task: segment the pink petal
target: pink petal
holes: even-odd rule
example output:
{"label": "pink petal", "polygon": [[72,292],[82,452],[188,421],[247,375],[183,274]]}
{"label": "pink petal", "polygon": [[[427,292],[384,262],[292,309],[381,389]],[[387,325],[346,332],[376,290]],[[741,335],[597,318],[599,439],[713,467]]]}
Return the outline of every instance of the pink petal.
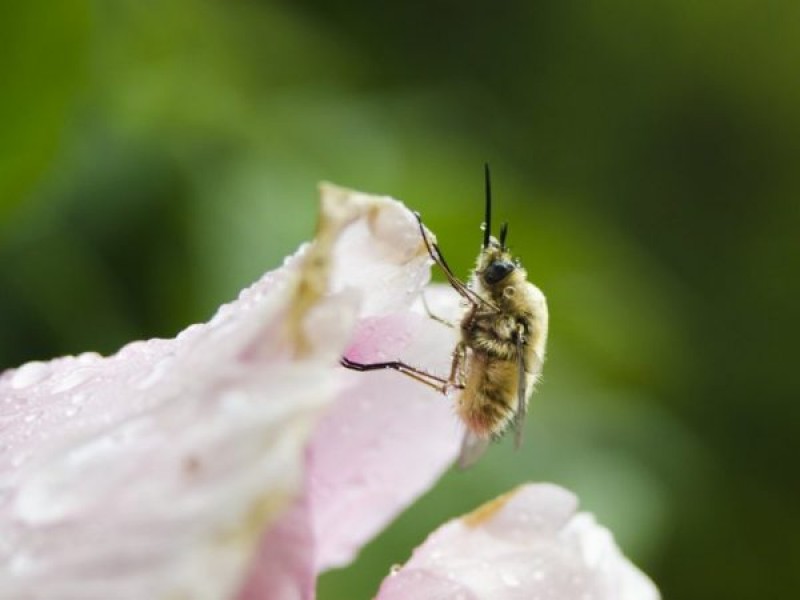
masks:
{"label": "pink petal", "polygon": [[[351,384],[316,428],[308,451],[305,493],[296,503],[292,511],[265,536],[248,582],[239,599],[313,599],[316,574],[324,570],[349,563],[360,548],[382,529],[417,497],[427,490],[452,463],[458,451],[462,430],[449,401],[437,392],[392,371],[368,373],[344,372]],[[447,373],[452,332],[421,314],[405,312],[365,319],[361,322],[347,355],[353,359],[368,362],[408,356],[432,372]],[[458,310],[452,291],[434,287],[425,293],[440,306]]]}
{"label": "pink petal", "polygon": [[429,536],[403,567],[395,570],[384,581],[376,600],[528,600],[532,598],[546,598],[550,600],[571,600],[583,598],[598,600],[658,600],[659,594],[653,583],[621,554],[608,530],[598,525],[588,513],[576,513],[577,500],[573,494],[552,484],[530,484],[521,487],[465,516],[445,524]]}
{"label": "pink petal", "polygon": [[[334,409],[323,420],[314,435],[310,458],[310,490],[315,534],[318,540],[317,566],[319,570],[346,565],[353,559],[358,549],[380,531],[401,511],[431,486],[452,463],[458,452],[463,431],[450,402],[438,392],[391,370],[372,374],[351,373],[352,387],[342,394]],[[370,322],[360,328],[354,345],[348,355],[358,353],[362,360],[372,361],[404,356],[433,373],[446,374],[449,368],[450,353],[441,349],[450,334],[426,316],[413,314],[381,319],[379,324]],[[395,338],[385,335],[377,336],[385,345],[373,355],[370,346],[375,332],[391,330],[388,325],[401,319],[403,327],[394,328]],[[411,333],[411,340],[401,349],[397,332]],[[454,294],[449,290],[440,290],[452,303]]]}
{"label": "pink petal", "polygon": [[[293,586],[312,590],[317,557],[309,561],[304,549],[322,533],[326,540],[317,555],[322,566],[343,560],[415,492],[389,496],[356,536],[331,529],[329,515],[337,512],[351,485],[337,476],[345,470],[330,458],[346,444],[358,455],[366,440],[344,442],[337,421],[338,406],[369,396],[388,373],[358,379],[337,366],[338,358],[356,333],[356,350],[366,331],[408,343],[420,323],[406,309],[429,277],[428,261],[412,216],[397,202],[326,187],[317,240],[220,310],[210,322],[188,328],[175,339],[134,342],[109,358],[89,354],[30,364],[0,376],[0,424],[4,440],[0,456],[0,597],[58,599],[187,597],[224,599],[237,590],[265,527],[275,523],[272,535],[282,530],[280,562],[255,563],[255,574],[279,568]],[[449,340],[440,332],[423,347],[431,356],[447,356]],[[438,447],[438,456],[416,487],[425,486],[446,463],[445,448]],[[329,491],[290,502],[309,480]],[[337,407],[325,419],[308,451],[307,439],[320,416],[333,404]],[[369,429],[369,410],[352,419],[355,432]],[[448,405],[439,398],[430,404],[443,420]],[[361,470],[368,475],[374,460],[365,454]],[[383,490],[380,482],[366,485],[365,490]]]}

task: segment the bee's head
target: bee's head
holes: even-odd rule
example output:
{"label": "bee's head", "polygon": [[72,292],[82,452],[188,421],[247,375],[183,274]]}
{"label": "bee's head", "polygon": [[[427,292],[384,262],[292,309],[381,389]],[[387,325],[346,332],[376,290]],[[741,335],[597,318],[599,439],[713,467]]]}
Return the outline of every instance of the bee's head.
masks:
{"label": "bee's head", "polygon": [[[484,284],[488,287],[494,286],[503,282],[513,273],[520,268],[518,262],[504,246],[504,243],[491,236],[489,246],[482,251],[479,257],[476,272]],[[506,229],[504,224],[503,233]]]}
{"label": "bee's head", "polygon": [[508,231],[508,223],[503,223],[500,230],[499,239],[492,236],[491,231],[491,185],[489,167],[485,163],[485,212],[483,248],[478,260],[476,272],[486,286],[493,286],[503,281],[518,268],[518,264],[506,247],[506,239]]}

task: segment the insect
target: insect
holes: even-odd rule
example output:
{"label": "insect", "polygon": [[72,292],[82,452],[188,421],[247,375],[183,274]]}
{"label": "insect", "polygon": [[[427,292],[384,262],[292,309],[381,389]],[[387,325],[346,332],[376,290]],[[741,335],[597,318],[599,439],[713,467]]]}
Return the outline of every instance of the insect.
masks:
{"label": "insect", "polygon": [[[491,440],[499,439],[512,427],[515,431],[515,446],[520,447],[529,398],[540,375],[543,363],[548,329],[548,312],[545,297],[538,287],[527,280],[527,273],[507,247],[508,224],[503,222],[497,238],[492,235],[491,224],[492,201],[490,170],[485,164],[485,217],[482,248],[468,282],[464,283],[454,275],[437,244],[430,239],[419,214],[415,213],[423,240],[431,258],[442,270],[448,282],[463,299],[464,311],[459,324],[460,338],[453,352],[449,378],[439,377],[400,361],[364,364],[341,358],[341,365],[359,371],[393,369],[447,394],[452,389],[459,390],[455,408],[466,429],[458,464],[463,468],[473,464],[483,453]],[[445,322],[428,311],[430,317]]]}

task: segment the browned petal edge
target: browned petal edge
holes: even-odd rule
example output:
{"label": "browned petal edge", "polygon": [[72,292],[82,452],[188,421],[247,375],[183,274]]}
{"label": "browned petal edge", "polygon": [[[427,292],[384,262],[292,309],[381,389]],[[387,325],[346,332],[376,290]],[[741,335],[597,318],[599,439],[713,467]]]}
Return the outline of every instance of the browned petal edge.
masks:
{"label": "browned petal edge", "polygon": [[513,489],[485,503],[476,509],[461,517],[461,521],[466,525],[473,528],[481,526],[493,518],[495,514],[501,510],[506,504],[523,486],[518,486]]}
{"label": "browned petal edge", "polygon": [[[289,304],[289,311],[286,324],[286,330],[295,358],[301,359],[311,354],[312,344],[303,327],[303,319],[325,294],[329,288],[332,265],[332,250],[343,230],[364,216],[372,229],[379,213],[386,205],[388,198],[383,196],[373,196],[324,182],[319,185],[320,197],[320,208],[315,237],[303,258]],[[420,239],[420,251],[424,251],[424,244]]]}
{"label": "browned petal edge", "polygon": [[[288,345],[295,360],[301,360],[313,354],[313,341],[307,334],[304,322],[307,316],[322,300],[329,291],[335,245],[346,228],[360,219],[365,219],[369,229],[377,234],[376,227],[381,211],[395,208],[394,201],[385,196],[374,196],[327,183],[320,183],[320,206],[314,239],[300,256],[299,267],[292,279],[287,293],[284,329]],[[286,490],[269,490],[255,500],[239,523],[218,535],[216,539],[219,545],[249,551],[259,540],[265,528],[275,521],[295,497],[293,492]],[[415,256],[427,253],[421,237]],[[295,423],[290,426],[304,427],[309,424]]]}

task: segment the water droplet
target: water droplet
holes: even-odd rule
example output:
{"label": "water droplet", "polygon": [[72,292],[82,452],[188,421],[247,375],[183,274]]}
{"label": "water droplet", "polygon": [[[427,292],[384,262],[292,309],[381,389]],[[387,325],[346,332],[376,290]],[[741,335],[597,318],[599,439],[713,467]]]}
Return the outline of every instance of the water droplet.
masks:
{"label": "water droplet", "polygon": [[35,564],[35,562],[30,555],[23,553],[15,553],[8,564],[11,572],[17,574],[23,574],[32,571]]}
{"label": "water droplet", "polygon": [[402,565],[398,564],[393,564],[390,568],[389,575],[392,576],[396,576],[402,568]]}
{"label": "water droplet", "polygon": [[120,443],[118,431],[93,439],[86,443],[71,450],[67,453],[65,463],[71,466],[77,467],[98,461],[118,451]]}
{"label": "water droplet", "polygon": [[483,221],[480,225],[480,230],[482,231],[486,231],[486,223],[484,222]]}
{"label": "water droplet", "polygon": [[51,372],[50,366],[46,363],[38,361],[34,361],[26,364],[17,369],[11,380],[11,387],[15,389],[22,389],[34,384],[39,383],[49,377]]}
{"label": "water droplet", "polygon": [[506,572],[501,575],[501,579],[506,586],[511,587],[517,587],[520,585],[520,581],[515,575],[511,573]]}
{"label": "water droplet", "polygon": [[24,418],[24,422],[29,423],[31,423],[37,420],[42,416],[42,412],[41,411],[37,411],[32,413],[27,414]]}
{"label": "water droplet", "polygon": [[29,454],[24,452],[22,452],[12,457],[10,462],[13,467],[18,467],[28,458]]}
{"label": "water droplet", "polygon": [[168,371],[174,360],[174,355],[167,355],[157,362],[149,374],[139,381],[136,385],[137,389],[143,390],[148,388],[159,381]]}
{"label": "water droplet", "polygon": [[84,352],[77,356],[77,361],[81,364],[91,364],[96,362],[102,358],[100,354],[95,352]]}
{"label": "water droplet", "polygon": [[197,324],[192,324],[182,331],[177,335],[177,339],[182,340],[193,335],[197,334],[197,332],[203,328]]}
{"label": "water droplet", "polygon": [[72,389],[85,381],[89,378],[90,374],[87,370],[81,369],[70,372],[58,380],[53,387],[52,391],[58,393]]}

